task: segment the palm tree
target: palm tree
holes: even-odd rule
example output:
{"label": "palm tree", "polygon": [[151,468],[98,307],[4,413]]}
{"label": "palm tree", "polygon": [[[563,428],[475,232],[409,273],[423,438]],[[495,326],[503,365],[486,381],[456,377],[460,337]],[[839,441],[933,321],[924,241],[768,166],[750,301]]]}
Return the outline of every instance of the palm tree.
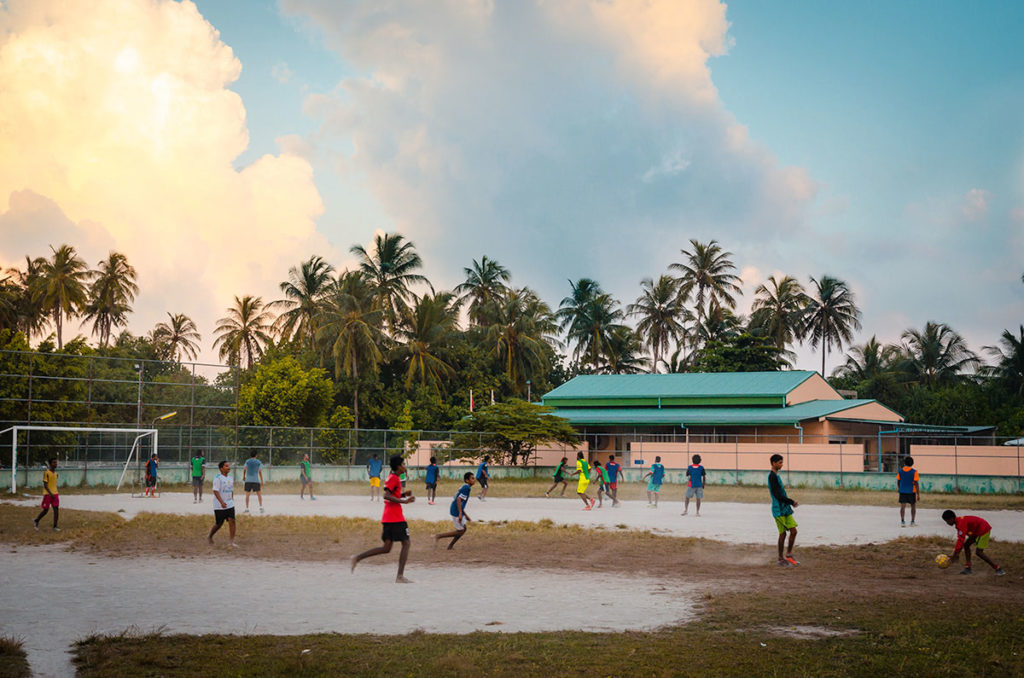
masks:
{"label": "palm tree", "polygon": [[42,261],[39,276],[34,282],[36,289],[31,290],[33,299],[37,300],[42,310],[52,315],[58,339],[58,350],[63,347],[62,337],[63,319],[77,315],[86,303],[87,297],[86,282],[91,275],[85,261],[77,255],[73,247],[66,244],[55,250],[51,245],[52,259]]}
{"label": "palm tree", "polygon": [[653,355],[651,372],[657,372],[661,355],[668,352],[671,342],[675,342],[681,346],[685,344],[686,330],[685,323],[692,320],[692,314],[684,307],[684,298],[680,294],[680,282],[671,276],[661,275],[656,284],[651,278],[645,278],[641,283],[642,294],[635,302],[626,308],[627,314],[639,317],[636,332],[642,343],[651,348]]}
{"label": "palm tree", "polygon": [[89,290],[89,298],[84,310],[84,319],[93,321],[93,335],[98,334],[100,346],[104,347],[108,344],[113,328],[126,325],[126,316],[131,310],[131,304],[139,290],[136,280],[136,271],[128,262],[127,258],[124,254],[111,251],[106,259],[98,262],[99,268],[93,272],[93,280]]}
{"label": "palm tree", "polygon": [[717,308],[723,306],[729,309],[735,308],[735,299],[733,294],[742,294],[739,277],[733,273],[737,269],[731,260],[732,253],[724,251],[715,239],[706,244],[701,243],[695,239],[691,239],[692,252],[681,250],[685,258],[684,262],[671,264],[669,268],[681,271],[681,292],[684,298],[694,297],[698,319],[700,323]]}
{"label": "palm tree", "polygon": [[1000,346],[987,346],[983,349],[995,359],[996,364],[987,371],[1005,385],[1009,391],[1019,397],[1024,395],[1024,325],[1021,325],[1017,337],[1009,329],[1003,332],[1000,339]]}
{"label": "palm tree", "polygon": [[299,267],[290,267],[287,281],[280,283],[280,288],[286,298],[268,305],[285,309],[279,316],[275,324],[275,329],[282,338],[286,340],[296,337],[305,342],[310,350],[314,350],[316,331],[316,320],[321,311],[321,303],[330,290],[334,267],[315,254],[307,261],[302,262]]}
{"label": "palm tree", "polygon": [[696,326],[694,334],[697,340],[703,344],[715,341],[725,341],[739,336],[744,331],[744,317],[736,315],[727,309],[719,307],[714,307],[711,312],[704,320]]}
{"label": "palm tree", "polygon": [[765,336],[771,337],[780,353],[789,353],[787,346],[802,339],[803,319],[809,299],[802,285],[794,278],[787,275],[779,279],[773,276],[755,290],[755,294],[750,321],[751,327],[761,329]]}
{"label": "palm tree", "polygon": [[414,306],[404,312],[396,333],[400,342],[396,349],[396,353],[408,360],[404,388],[409,389],[415,380],[423,386],[429,386],[439,393],[444,379],[455,375],[455,370],[441,357],[457,330],[457,306],[454,293],[441,292],[434,295],[425,295],[415,301]]}
{"label": "palm tree", "polygon": [[469,318],[472,323],[479,326],[484,326],[488,324],[494,312],[494,307],[506,289],[506,283],[511,279],[508,269],[484,255],[478,263],[475,259],[471,268],[463,268],[466,280],[455,288],[455,292],[461,295],[459,299],[460,304],[469,301]]}
{"label": "palm tree", "polygon": [[562,300],[557,316],[560,321],[560,329],[566,332],[568,341],[575,343],[574,358],[598,368],[602,356],[607,354],[609,343],[609,333],[620,324],[623,314],[617,301],[603,291],[594,280],[583,278],[574,283],[570,280],[572,294]]}
{"label": "palm tree", "polygon": [[900,358],[899,346],[883,345],[878,342],[876,336],[872,336],[864,345],[851,347],[845,363],[834,370],[834,376],[850,377],[857,383],[869,381],[892,371]]}
{"label": "palm tree", "polygon": [[359,427],[359,376],[376,374],[383,357],[381,346],[385,339],[379,327],[383,310],[373,306],[373,294],[365,275],[360,271],[342,273],[333,285],[323,304],[322,313],[318,322],[317,341],[328,349],[333,359],[335,376],[339,377],[344,373],[354,381],[353,412],[355,429]]}
{"label": "palm tree", "polygon": [[404,237],[399,234],[378,234],[375,238],[371,253],[360,245],[353,246],[350,251],[360,257],[360,270],[365,274],[375,293],[375,305],[382,310],[389,332],[393,335],[402,313],[408,306],[407,301],[411,293],[410,286],[416,283],[426,283],[429,287],[429,281],[423,276],[412,272],[422,267],[422,261],[412,242],[404,242]]}
{"label": "palm tree", "polygon": [[904,361],[902,367],[912,381],[928,386],[957,383],[963,379],[967,370],[975,370],[980,364],[978,357],[968,348],[965,340],[949,326],[943,323],[927,322],[922,331],[910,329],[904,332],[901,338],[904,342]]}
{"label": "palm tree", "polygon": [[214,349],[220,345],[219,356],[233,366],[239,366],[244,358],[247,371],[251,369],[255,360],[262,357],[265,348],[272,340],[271,336],[273,317],[263,304],[262,298],[247,295],[241,298],[236,296],[234,306],[228,308],[226,317],[219,319],[215,330],[216,338],[213,345]]}
{"label": "palm tree", "polygon": [[151,338],[162,354],[179,363],[183,356],[194,360],[198,355],[200,336],[194,322],[187,316],[183,314],[172,314],[168,312],[170,323],[158,323],[152,331]]}
{"label": "palm tree", "polygon": [[617,325],[609,332],[607,349],[605,355],[605,361],[601,371],[610,374],[635,374],[645,371],[647,361],[643,355],[643,345],[636,333],[629,327],[622,325]]}
{"label": "palm tree", "polygon": [[861,328],[860,318],[862,314],[856,305],[854,295],[845,282],[826,275],[821,277],[820,281],[812,277],[811,281],[814,287],[814,293],[809,298],[804,319],[804,335],[809,338],[812,347],[822,346],[822,376],[824,376],[826,356],[831,348],[841,349],[844,342],[852,341],[853,331]]}
{"label": "palm tree", "polygon": [[548,366],[548,352],[544,349],[557,343],[555,336],[558,326],[550,307],[531,290],[525,287],[520,289],[509,289],[497,302],[494,309],[494,322],[488,326],[485,341],[491,348],[489,352],[498,359],[509,383],[519,395],[527,391],[526,382],[545,371]]}

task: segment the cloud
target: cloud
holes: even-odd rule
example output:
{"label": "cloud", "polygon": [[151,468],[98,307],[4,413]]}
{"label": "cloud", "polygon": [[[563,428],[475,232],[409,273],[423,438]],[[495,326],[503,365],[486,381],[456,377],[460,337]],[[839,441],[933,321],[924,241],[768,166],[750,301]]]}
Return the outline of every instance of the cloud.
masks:
{"label": "cloud", "polygon": [[803,168],[784,167],[725,110],[711,79],[708,60],[725,54],[730,44],[724,4],[711,0],[532,2],[329,3],[312,0],[284,0],[283,11],[304,17],[356,75],[342,79],[335,90],[310,96],[305,109],[323,123],[310,142],[325,147],[339,139],[349,140],[352,151],[341,156],[339,167],[364,179],[394,228],[411,238],[424,254],[430,277],[442,286],[455,284],[462,267],[485,253],[510,267],[517,282],[536,286],[547,299],[564,297],[567,277],[591,276],[616,293],[634,295],[639,279],[662,272],[692,237],[732,242],[746,237],[785,238],[801,234],[819,186]]}
{"label": "cloud", "polygon": [[287,63],[281,62],[273,66],[271,70],[271,76],[282,84],[286,84],[290,79],[293,74]]}
{"label": "cloud", "polygon": [[323,208],[309,162],[293,154],[265,155],[240,171],[231,164],[248,145],[245,108],[239,96],[227,88],[240,74],[241,63],[190,1],[120,0],[69,3],[58,0],[11,0],[0,6],[0,128],[5,131],[0,142],[0,259],[18,264],[25,254],[47,254],[44,244],[70,242],[93,265],[112,248],[124,252],[140,274],[141,288],[131,329],[144,333],[168,311],[187,313],[198,323],[208,352],[214,323],[237,294],[273,296],[288,267],[327,247],[314,225]]}
{"label": "cloud", "polygon": [[968,222],[976,222],[982,220],[987,216],[989,210],[990,192],[983,189],[971,188],[964,197],[959,209],[959,213],[962,219]]}

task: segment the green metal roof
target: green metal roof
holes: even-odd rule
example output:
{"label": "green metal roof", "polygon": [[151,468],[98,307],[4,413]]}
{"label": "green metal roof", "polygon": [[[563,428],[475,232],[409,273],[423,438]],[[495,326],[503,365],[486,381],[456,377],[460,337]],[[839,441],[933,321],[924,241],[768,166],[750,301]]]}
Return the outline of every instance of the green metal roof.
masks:
{"label": "green metal roof", "polygon": [[922,432],[961,433],[969,434],[992,430],[996,426],[952,426],[921,424],[905,422],[838,417],[828,416],[827,420],[832,421],[885,425],[893,429]]}
{"label": "green metal roof", "polygon": [[556,406],[565,401],[580,401],[585,405],[595,400],[633,401],[620,403],[627,405],[639,405],[643,401],[662,399],[684,400],[688,401],[704,399],[717,402],[730,398],[735,399],[737,404],[783,404],[786,394],[817,373],[810,371],[774,371],[769,372],[652,374],[624,375],[580,375],[544,395],[542,400],[547,404]]}
{"label": "green metal roof", "polygon": [[[816,400],[785,407],[734,407],[638,408],[562,408],[555,406],[554,415],[568,419],[572,425],[635,425],[639,426],[668,425],[685,426],[708,425],[789,425],[812,419],[816,419],[877,401],[862,399],[857,400]],[[887,424],[894,424],[898,422],[881,422]]]}

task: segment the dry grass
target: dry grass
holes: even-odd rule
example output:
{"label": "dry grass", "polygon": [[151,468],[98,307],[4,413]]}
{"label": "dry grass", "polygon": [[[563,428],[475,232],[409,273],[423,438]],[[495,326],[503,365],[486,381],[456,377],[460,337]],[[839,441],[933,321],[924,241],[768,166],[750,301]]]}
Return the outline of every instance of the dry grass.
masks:
{"label": "dry grass", "polygon": [[0,635],[0,678],[28,678],[31,673],[22,641],[5,635]]}

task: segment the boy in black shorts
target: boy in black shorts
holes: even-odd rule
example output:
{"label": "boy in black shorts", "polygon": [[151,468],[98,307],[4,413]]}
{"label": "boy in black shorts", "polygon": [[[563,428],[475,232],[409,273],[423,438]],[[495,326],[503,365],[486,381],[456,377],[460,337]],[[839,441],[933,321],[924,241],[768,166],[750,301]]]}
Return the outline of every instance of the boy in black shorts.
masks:
{"label": "boy in black shorts", "polygon": [[563,457],[557,466],[553,475],[553,484],[545,494],[546,498],[550,497],[550,492],[552,491],[560,484],[563,486],[559,496],[564,496],[567,486],[567,482],[564,477],[565,471],[565,466],[567,463],[567,457]]}
{"label": "boy in black shorts", "polygon": [[350,569],[353,573],[359,561],[369,557],[389,553],[394,542],[399,541],[402,545],[400,553],[396,583],[413,583],[404,577],[404,570],[410,547],[410,538],[408,526],[403,513],[402,505],[416,501],[411,491],[402,492],[400,475],[405,473],[406,469],[403,457],[397,454],[392,456],[389,461],[391,472],[384,486],[384,507],[382,517],[382,546],[373,548],[352,557]]}

